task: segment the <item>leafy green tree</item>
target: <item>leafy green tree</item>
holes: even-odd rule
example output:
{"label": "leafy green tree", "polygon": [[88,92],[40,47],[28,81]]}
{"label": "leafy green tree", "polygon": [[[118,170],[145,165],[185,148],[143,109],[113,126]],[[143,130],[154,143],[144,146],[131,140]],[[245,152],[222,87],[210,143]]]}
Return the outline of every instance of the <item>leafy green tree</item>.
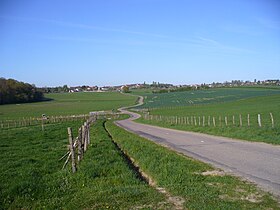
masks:
{"label": "leafy green tree", "polygon": [[43,93],[42,92],[37,90],[37,88],[33,85],[27,83],[19,82],[15,80],[11,79],[0,78],[0,104],[1,104],[22,103],[40,101],[44,99]]}

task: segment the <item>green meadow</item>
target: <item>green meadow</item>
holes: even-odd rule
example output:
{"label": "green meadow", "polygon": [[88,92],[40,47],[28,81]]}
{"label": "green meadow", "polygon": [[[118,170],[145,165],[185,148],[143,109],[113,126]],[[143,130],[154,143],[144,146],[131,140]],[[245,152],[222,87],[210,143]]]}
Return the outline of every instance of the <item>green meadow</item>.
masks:
{"label": "green meadow", "polygon": [[[0,130],[0,162],[1,166],[0,175],[0,209],[175,209],[175,205],[188,209],[276,209],[280,206],[270,195],[259,190],[253,185],[228,175],[214,176],[204,176],[202,172],[214,170],[211,166],[178,154],[128,132],[114,125],[112,121],[106,122],[106,127],[113,139],[126,154],[133,158],[140,168],[153,179],[157,186],[151,186],[141,179],[128,163],[122,152],[118,149],[105,129],[103,120],[99,121],[91,126],[91,143],[81,162],[78,166],[78,171],[73,174],[69,163],[66,168],[62,169],[64,162],[59,160],[66,152],[68,142],[67,127],[72,127],[75,135],[82,122],[68,122],[46,125],[44,133],[39,126],[33,126]],[[161,187],[168,194],[159,192],[155,187]]]}
{"label": "green meadow", "polygon": [[56,115],[68,115],[83,114],[87,114],[92,111],[110,110],[115,109],[115,110],[120,107],[128,105],[133,105],[138,98],[135,96],[127,96],[117,92],[85,92],[81,93],[66,93],[50,94],[46,94],[45,97],[51,99],[51,101],[21,104],[3,105],[0,106],[0,120],[12,119],[16,119],[26,117],[40,117],[43,113],[49,116]]}
{"label": "green meadow", "polygon": [[[197,121],[197,126],[191,125],[170,123],[166,121],[147,120],[141,119],[137,120],[140,122],[152,124],[170,128],[211,134],[247,140],[265,142],[275,144],[280,144],[280,94],[276,94],[273,90],[265,96],[254,96],[252,95],[258,92],[251,92],[250,89],[242,89],[250,92],[247,94],[243,93],[243,95],[251,96],[246,98],[240,98],[236,97],[236,100],[230,101],[206,103],[182,106],[164,107],[159,107],[154,109],[150,109],[150,115],[160,116],[179,117],[184,118],[188,117],[190,122],[191,117],[195,117]],[[258,127],[258,114],[261,114],[261,119],[262,127]],[[274,122],[274,129],[272,125],[270,113],[272,113]],[[260,88],[261,94],[271,90],[264,90]],[[205,116],[205,126],[202,126],[202,120]],[[216,127],[213,126],[213,116],[216,122]],[[248,113],[250,120],[250,126],[248,126]],[[208,126],[208,118],[210,115],[210,126]],[[227,119],[228,125],[225,124],[225,116]],[[240,116],[241,114],[242,124],[240,124]],[[198,125],[198,119],[200,119],[200,125]],[[226,98],[227,96],[226,91],[224,93]],[[171,94],[170,99],[171,101],[173,96]]]}
{"label": "green meadow", "polygon": [[264,88],[217,88],[215,89],[201,90],[185,91],[181,92],[159,93],[152,94],[146,91],[137,91],[133,93],[141,95],[145,97],[145,103],[138,108],[157,108],[186,106],[190,106],[210,104],[224,103],[253,97],[263,96],[280,95],[280,89]]}
{"label": "green meadow", "polygon": [[138,209],[148,206],[154,209],[163,208],[170,209],[170,205],[166,201],[165,197],[154,189],[144,182],[138,179],[134,171],[130,169],[122,155],[116,148],[103,127],[103,122],[99,121],[96,125],[92,125],[91,132],[91,144],[78,168],[77,173],[72,174],[69,162],[67,168],[62,170],[64,162],[58,160],[66,153],[68,141],[67,127],[72,127],[75,134],[77,134],[77,129],[83,122],[51,124],[47,125],[44,132],[41,131],[40,126],[34,126],[5,130],[0,131],[1,140],[0,143],[0,162],[1,166],[0,175],[0,209]]}

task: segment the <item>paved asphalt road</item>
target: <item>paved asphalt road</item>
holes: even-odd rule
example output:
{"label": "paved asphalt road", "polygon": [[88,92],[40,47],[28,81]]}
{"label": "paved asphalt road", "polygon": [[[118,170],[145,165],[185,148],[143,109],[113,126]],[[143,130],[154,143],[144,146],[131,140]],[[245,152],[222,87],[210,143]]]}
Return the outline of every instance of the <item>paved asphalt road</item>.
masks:
{"label": "paved asphalt road", "polygon": [[222,137],[218,137],[209,135],[163,128],[149,125],[141,124],[131,121],[137,119],[139,115],[122,109],[123,112],[131,115],[130,119],[120,121],[116,122],[117,125],[122,127],[145,138],[149,139],[158,143],[163,144],[181,153],[194,158],[211,164],[226,171],[245,178],[256,183],[258,185],[263,189],[272,193],[280,200],[280,146],[276,146],[263,143],[254,143]]}

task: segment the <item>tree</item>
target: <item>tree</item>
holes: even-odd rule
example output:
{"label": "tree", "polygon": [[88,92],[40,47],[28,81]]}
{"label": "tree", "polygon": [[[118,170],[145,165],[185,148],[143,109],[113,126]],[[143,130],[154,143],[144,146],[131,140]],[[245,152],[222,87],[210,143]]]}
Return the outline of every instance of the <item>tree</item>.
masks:
{"label": "tree", "polygon": [[125,86],[122,87],[122,91],[125,93],[129,93],[130,91],[129,92],[129,87],[125,85]]}
{"label": "tree", "polygon": [[33,85],[27,83],[19,82],[15,80],[11,79],[0,78],[0,104],[22,103],[29,102],[41,101],[44,97],[42,92],[37,90],[37,88]]}

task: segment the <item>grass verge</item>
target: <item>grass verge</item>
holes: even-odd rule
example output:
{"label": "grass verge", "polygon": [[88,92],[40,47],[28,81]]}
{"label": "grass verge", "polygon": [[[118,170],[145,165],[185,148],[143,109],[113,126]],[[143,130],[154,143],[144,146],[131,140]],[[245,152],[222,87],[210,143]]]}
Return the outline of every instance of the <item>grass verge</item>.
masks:
{"label": "grass verge", "polygon": [[279,209],[279,204],[272,198],[270,194],[262,192],[254,185],[241,180],[235,177],[227,175],[218,176],[210,175],[203,175],[203,172],[216,170],[208,165],[190,158],[180,155],[170,150],[122,129],[115,125],[114,125],[112,121],[106,123],[106,127],[114,139],[118,144],[128,155],[134,159],[138,166],[155,181],[157,186],[166,188],[173,196],[179,196],[185,199],[185,208],[190,209],[275,209]]}
{"label": "grass verge", "polygon": [[81,122],[71,122],[46,125],[45,132],[40,131],[40,126],[33,126],[0,131],[0,162],[1,166],[0,175],[0,209],[112,209],[137,209],[141,208],[152,209],[170,208],[164,196],[144,182],[138,179],[133,171],[129,168],[120,152],[115,147],[102,125],[102,121],[98,121],[98,123],[91,128],[91,144],[84,158],[78,167],[78,173],[71,174],[70,163],[65,170],[61,170],[64,161],[58,161],[60,157],[64,155],[67,150],[66,145],[68,144],[67,133],[67,127],[72,127],[74,133],[77,133],[77,128],[81,126]]}

